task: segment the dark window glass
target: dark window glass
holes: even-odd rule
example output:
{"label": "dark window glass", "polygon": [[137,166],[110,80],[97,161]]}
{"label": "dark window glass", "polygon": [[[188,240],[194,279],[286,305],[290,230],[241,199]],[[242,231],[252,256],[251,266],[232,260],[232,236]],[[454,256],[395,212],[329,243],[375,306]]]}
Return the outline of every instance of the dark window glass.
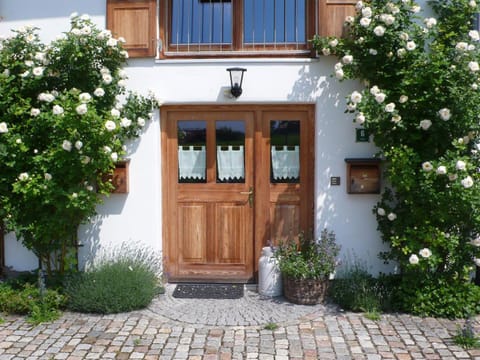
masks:
{"label": "dark window glass", "polygon": [[192,0],[172,0],[171,43],[176,44],[231,44],[232,40],[232,5],[231,1],[214,1]]}
{"label": "dark window glass", "polygon": [[216,121],[216,148],[217,170],[217,183],[245,183],[245,125],[244,121]]}
{"label": "dark window glass", "polygon": [[271,183],[298,183],[300,179],[300,121],[271,121],[270,125],[271,161]]}
{"label": "dark window glass", "polygon": [[178,131],[178,179],[179,183],[206,183],[206,121],[178,121],[177,129]]}
{"label": "dark window glass", "polygon": [[244,42],[247,44],[264,44],[287,43],[306,43],[306,7],[305,0],[244,0]]}

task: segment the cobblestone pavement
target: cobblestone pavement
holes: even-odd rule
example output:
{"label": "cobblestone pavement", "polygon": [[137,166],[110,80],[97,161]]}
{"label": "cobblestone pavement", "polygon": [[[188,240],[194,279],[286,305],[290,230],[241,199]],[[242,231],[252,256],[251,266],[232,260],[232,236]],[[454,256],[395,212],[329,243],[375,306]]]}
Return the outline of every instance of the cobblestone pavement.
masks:
{"label": "cobblestone pavement", "polygon": [[[333,307],[292,305],[279,299],[263,299],[252,291],[248,291],[242,300],[178,300],[171,297],[172,286],[167,286],[167,293],[155,300],[148,310],[106,316],[66,313],[58,321],[33,327],[27,323],[23,317],[9,317],[0,327],[0,360],[15,359],[238,359],[369,359],[480,359],[480,350],[465,350],[453,344],[452,338],[464,321],[412,317],[408,315],[382,315],[379,321],[368,320],[361,314],[342,312]],[[265,329],[266,323],[274,323],[279,326],[274,330]],[[480,331],[480,317],[474,321],[475,330]]]}

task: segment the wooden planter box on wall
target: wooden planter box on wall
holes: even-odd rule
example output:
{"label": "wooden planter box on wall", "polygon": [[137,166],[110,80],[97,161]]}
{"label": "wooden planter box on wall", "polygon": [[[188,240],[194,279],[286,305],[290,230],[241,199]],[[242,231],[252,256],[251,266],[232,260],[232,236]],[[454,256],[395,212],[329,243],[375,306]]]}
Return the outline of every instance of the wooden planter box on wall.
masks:
{"label": "wooden planter box on wall", "polygon": [[107,176],[106,181],[110,181],[114,187],[112,193],[116,194],[129,193],[129,160],[124,161],[120,161],[115,165],[115,169],[113,170],[113,174]]}
{"label": "wooden planter box on wall", "polygon": [[344,160],[347,164],[347,193],[352,194],[380,194],[381,180],[380,159],[372,158],[349,158]]}

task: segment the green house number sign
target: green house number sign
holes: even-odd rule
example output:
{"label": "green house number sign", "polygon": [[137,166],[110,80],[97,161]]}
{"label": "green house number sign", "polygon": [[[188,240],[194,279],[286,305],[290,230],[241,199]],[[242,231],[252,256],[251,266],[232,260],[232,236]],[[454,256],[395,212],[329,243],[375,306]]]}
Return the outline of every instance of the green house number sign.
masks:
{"label": "green house number sign", "polygon": [[369,142],[369,134],[367,130],[362,128],[356,128],[356,142]]}

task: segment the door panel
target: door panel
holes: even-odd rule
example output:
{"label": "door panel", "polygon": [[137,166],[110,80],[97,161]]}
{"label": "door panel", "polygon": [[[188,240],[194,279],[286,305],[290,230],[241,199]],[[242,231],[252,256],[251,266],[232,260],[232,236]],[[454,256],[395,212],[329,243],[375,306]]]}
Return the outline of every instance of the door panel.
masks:
{"label": "door panel", "polygon": [[235,106],[165,106],[161,108],[163,209],[165,267],[170,281],[248,281],[254,279],[261,250],[271,240],[274,244],[296,236],[302,230],[307,231],[313,226],[313,105],[270,106],[254,105],[239,105]]}

